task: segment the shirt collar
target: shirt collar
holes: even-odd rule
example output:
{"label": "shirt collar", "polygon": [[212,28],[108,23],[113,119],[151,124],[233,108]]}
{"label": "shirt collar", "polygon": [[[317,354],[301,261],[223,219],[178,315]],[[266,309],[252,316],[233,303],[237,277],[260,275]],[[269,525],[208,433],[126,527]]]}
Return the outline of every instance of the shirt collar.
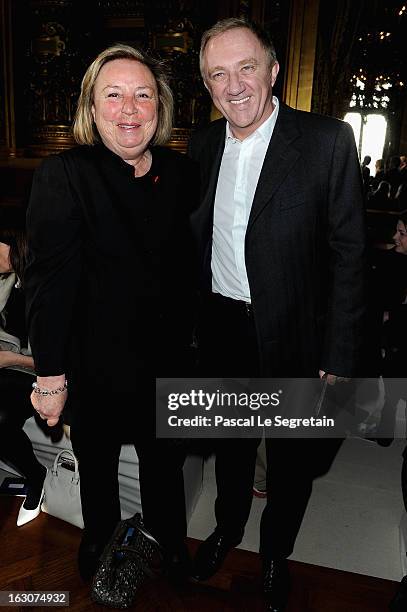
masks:
{"label": "shirt collar", "polygon": [[[266,143],[270,141],[274,128],[277,118],[279,110],[279,102],[277,97],[274,95],[272,99],[274,107],[273,111],[269,118],[265,121],[246,139],[244,139],[245,141],[257,135]],[[226,127],[226,143],[229,139],[235,142],[243,142],[238,139],[233,135],[228,121]]]}

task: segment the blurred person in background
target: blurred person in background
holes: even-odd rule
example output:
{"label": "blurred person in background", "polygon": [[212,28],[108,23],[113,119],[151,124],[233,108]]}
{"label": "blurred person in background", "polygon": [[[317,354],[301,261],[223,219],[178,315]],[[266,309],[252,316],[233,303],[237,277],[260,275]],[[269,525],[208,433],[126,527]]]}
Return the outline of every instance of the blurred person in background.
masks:
{"label": "blurred person in background", "polygon": [[34,377],[34,364],[29,346],[25,318],[25,299],[23,281],[27,252],[25,221],[25,210],[8,206],[0,211],[0,399],[0,458],[16,469],[26,480],[27,493],[18,514],[17,525],[21,526],[34,519],[39,515],[44,492],[43,485],[47,469],[37,459],[34,453],[31,441],[23,429],[26,420],[35,414],[29,399],[29,393]]}

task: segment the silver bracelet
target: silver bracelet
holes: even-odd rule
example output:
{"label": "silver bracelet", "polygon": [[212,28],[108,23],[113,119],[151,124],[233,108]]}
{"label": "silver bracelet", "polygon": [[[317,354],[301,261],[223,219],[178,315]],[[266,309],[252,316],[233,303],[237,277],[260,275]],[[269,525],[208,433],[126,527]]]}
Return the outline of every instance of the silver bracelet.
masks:
{"label": "silver bracelet", "polygon": [[43,388],[40,388],[37,383],[37,382],[32,383],[33,392],[42,396],[49,396],[56,395],[62,393],[67,390],[68,385],[68,381],[66,380],[65,379],[64,385],[61,387],[51,390]]}

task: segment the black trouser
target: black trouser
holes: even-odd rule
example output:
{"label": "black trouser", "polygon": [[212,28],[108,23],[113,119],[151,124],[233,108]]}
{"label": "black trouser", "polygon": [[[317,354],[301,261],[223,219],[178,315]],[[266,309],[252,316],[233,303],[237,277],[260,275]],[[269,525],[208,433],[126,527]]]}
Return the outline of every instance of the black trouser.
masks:
{"label": "black trouser", "polygon": [[266,443],[267,465],[267,503],[262,515],[260,530],[260,552],[264,558],[268,560],[288,557],[293,551],[294,546],[311,494],[314,479],[328,472],[343,440],[334,438],[326,439],[289,439],[267,438]]}
{"label": "black trouser", "polygon": [[[253,319],[250,307],[213,293],[204,303],[198,329],[199,375],[205,377],[245,377],[258,375],[258,351]],[[215,513],[217,524],[217,529],[237,543],[241,541],[252,504],[252,491],[257,451],[260,440],[256,438],[239,438],[237,439],[220,439],[208,440],[208,446],[215,454],[215,466],[217,489],[217,498],[215,504]]]}
{"label": "black trouser", "polygon": [[[327,471],[342,443],[342,439],[284,439],[270,438],[266,440],[267,458],[267,504],[262,516],[260,534],[260,551],[265,558],[287,557],[291,554],[312,490],[313,479]],[[199,330],[200,364],[202,376],[261,377],[256,336],[251,308],[242,303],[214,294],[208,297],[204,305]],[[258,439],[237,439],[233,440],[219,440],[215,441],[216,459],[216,472],[218,495],[216,502],[217,527],[238,541],[242,536],[250,510]]]}
{"label": "black trouser", "polygon": [[27,419],[33,416],[34,412],[30,401],[31,387],[34,377],[28,374],[14,370],[0,369],[0,396],[1,400],[0,411],[0,458],[9,463],[26,478],[29,484],[34,484],[43,478],[44,468],[35,457],[31,441],[22,429]]}
{"label": "black trouser", "polygon": [[120,518],[120,506],[118,476],[119,457],[122,443],[133,443],[136,449],[139,461],[139,481],[144,524],[164,547],[174,547],[186,537],[185,497],[184,493],[183,468],[185,457],[184,445],[178,445],[171,440],[155,439],[155,407],[151,396],[143,400],[139,396],[117,392],[97,397],[89,395],[87,403],[82,396],[80,403],[76,400],[72,419],[71,434],[73,447],[79,461],[82,509],[86,533],[97,541],[106,541]]}

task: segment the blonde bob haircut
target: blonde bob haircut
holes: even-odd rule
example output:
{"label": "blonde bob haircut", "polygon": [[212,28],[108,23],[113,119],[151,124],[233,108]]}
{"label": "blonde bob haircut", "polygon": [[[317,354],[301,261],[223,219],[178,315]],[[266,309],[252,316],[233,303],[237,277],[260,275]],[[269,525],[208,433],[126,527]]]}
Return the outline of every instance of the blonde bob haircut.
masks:
{"label": "blonde bob haircut", "polygon": [[170,139],[173,122],[173,97],[166,74],[163,63],[157,60],[144,51],[125,44],[116,44],[101,52],[87,69],[81,84],[81,91],[73,124],[73,135],[76,142],[81,145],[94,145],[101,141],[92,113],[94,90],[95,83],[102,67],[108,62],[119,59],[129,59],[139,62],[148,68],[154,76],[158,92],[158,106],[157,110],[158,118],[157,128],[152,141],[152,145],[163,145]]}

